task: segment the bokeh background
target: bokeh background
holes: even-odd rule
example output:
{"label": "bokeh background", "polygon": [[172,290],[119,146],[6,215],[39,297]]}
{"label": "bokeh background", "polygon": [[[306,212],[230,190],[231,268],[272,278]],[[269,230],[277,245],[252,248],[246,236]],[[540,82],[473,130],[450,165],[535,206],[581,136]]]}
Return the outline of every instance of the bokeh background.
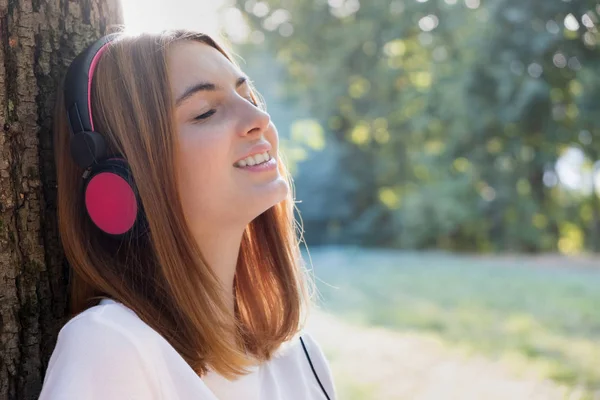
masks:
{"label": "bokeh background", "polygon": [[600,399],[600,121],[597,114],[600,103],[599,1],[578,0],[210,0],[122,0],[127,27],[134,32],[182,25],[218,35],[234,50],[243,70],[249,75],[264,98],[280,134],[282,151],[294,175],[299,220],[304,227],[305,258],[317,280],[320,307],[312,313],[310,325],[331,363],[340,399]]}

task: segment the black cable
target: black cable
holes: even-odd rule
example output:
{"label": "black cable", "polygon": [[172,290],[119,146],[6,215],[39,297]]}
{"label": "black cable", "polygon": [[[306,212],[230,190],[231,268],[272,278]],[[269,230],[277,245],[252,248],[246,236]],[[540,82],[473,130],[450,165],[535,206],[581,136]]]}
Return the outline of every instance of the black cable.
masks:
{"label": "black cable", "polygon": [[328,400],[331,400],[321,382],[315,370],[312,362],[303,340],[301,336],[300,335],[300,340],[305,353],[308,360],[313,373],[315,376],[323,392]]}

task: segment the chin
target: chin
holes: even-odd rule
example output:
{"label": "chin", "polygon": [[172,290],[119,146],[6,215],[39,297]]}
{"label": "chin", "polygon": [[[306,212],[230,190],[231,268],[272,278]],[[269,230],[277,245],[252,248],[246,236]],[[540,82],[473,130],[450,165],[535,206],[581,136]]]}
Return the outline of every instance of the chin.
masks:
{"label": "chin", "polygon": [[273,187],[269,189],[269,193],[263,193],[265,194],[259,202],[258,198],[255,203],[257,207],[252,214],[251,219],[253,219],[262,214],[269,209],[285,200],[287,197],[290,189],[286,181],[282,179],[273,182]]}
{"label": "chin", "polygon": [[281,178],[277,182],[280,189],[278,192],[279,197],[277,197],[277,199],[274,203],[273,205],[277,204],[286,199],[290,190],[288,183],[285,179]]}

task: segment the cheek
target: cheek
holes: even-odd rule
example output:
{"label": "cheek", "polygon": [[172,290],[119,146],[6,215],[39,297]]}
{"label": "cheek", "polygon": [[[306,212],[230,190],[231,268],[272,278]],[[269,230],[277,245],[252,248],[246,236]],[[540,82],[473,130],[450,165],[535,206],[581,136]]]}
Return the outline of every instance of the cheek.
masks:
{"label": "cheek", "polygon": [[218,188],[220,182],[226,178],[226,174],[230,173],[228,167],[233,168],[228,152],[228,145],[224,139],[224,135],[212,134],[208,134],[204,132],[190,132],[184,132],[180,145],[179,153],[180,166],[178,171],[180,179],[180,190],[182,190],[183,197],[196,202],[209,197],[210,192],[214,193]]}

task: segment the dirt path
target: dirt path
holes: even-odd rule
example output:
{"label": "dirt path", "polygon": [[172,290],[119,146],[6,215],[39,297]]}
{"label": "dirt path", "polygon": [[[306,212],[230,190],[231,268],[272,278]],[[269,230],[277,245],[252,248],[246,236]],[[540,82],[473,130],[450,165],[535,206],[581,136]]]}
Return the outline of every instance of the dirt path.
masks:
{"label": "dirt path", "polygon": [[505,367],[483,357],[467,357],[458,352],[447,348],[433,338],[409,333],[400,333],[380,328],[356,327],[320,310],[314,310],[307,324],[307,328],[320,343],[330,362],[340,400],[508,400],[578,400],[580,395],[572,393],[550,381],[543,381],[532,376],[518,378]]}

